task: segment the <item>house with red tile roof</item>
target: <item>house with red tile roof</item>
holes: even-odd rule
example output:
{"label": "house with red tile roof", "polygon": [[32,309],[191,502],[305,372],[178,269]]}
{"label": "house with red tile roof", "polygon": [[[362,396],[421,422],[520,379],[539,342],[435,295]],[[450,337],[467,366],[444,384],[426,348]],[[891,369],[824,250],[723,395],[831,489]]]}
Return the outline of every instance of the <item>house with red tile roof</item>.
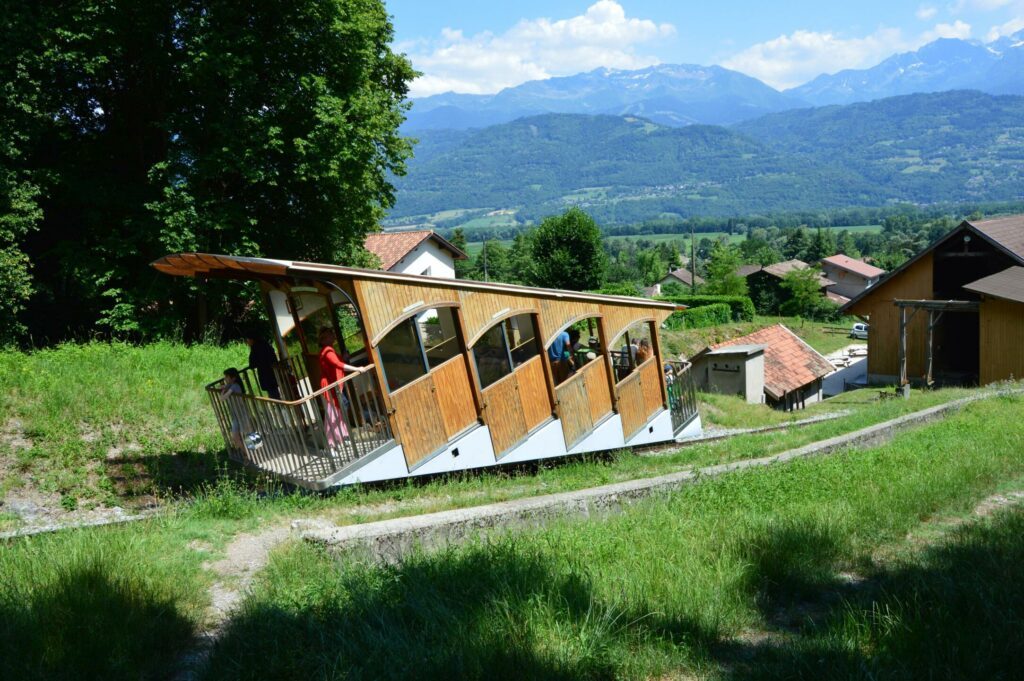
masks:
{"label": "house with red tile roof", "polygon": [[878,282],[886,271],[862,261],[841,253],[822,259],[821,264],[824,275],[835,283],[829,287],[829,292],[845,300],[834,299],[842,305]]}
{"label": "house with red tile roof", "polygon": [[468,255],[432,230],[416,230],[396,232],[382,232],[370,234],[365,238],[365,248],[379,257],[382,269],[391,272],[448,278],[455,278],[454,261],[467,259]]}
{"label": "house with red tile roof", "polygon": [[[786,410],[800,409],[822,399],[822,379],[834,371],[834,365],[782,324],[776,324],[737,338],[710,346],[693,357],[694,378],[699,384],[714,392],[736,392],[732,390],[720,390],[718,386],[732,385],[737,381],[732,375],[742,371],[748,377],[753,367],[738,366],[738,362],[763,362],[763,383],[764,401],[774,407]],[[756,348],[763,348],[763,353],[755,352]],[[730,348],[736,352],[724,352]]]}

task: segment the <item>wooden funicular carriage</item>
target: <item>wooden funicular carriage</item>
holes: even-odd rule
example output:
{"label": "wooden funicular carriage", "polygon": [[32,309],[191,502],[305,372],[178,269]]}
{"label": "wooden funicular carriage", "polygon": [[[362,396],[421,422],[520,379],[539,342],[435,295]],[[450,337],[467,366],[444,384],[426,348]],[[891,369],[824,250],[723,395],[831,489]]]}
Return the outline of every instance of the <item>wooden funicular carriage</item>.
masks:
{"label": "wooden funicular carriage", "polygon": [[[241,372],[244,394],[225,399],[220,396],[221,380],[206,386],[231,457],[310,489],[468,469],[674,440],[700,431],[689,367],[663,357],[657,330],[677,306],[652,300],[410,275],[321,264],[206,254],[175,254],[152,263],[157,270],[172,275],[258,281],[271,320],[280,361],[275,367],[282,399],[272,399],[262,393],[251,366]],[[349,363],[364,369],[320,390],[318,329],[333,328]],[[579,346],[572,351],[572,363],[552,361],[547,349],[567,328],[579,331]],[[346,437],[332,440],[324,431],[329,401],[340,406]],[[240,419],[251,439],[238,448],[229,436],[232,416]],[[649,351],[636,353],[640,338]]]}

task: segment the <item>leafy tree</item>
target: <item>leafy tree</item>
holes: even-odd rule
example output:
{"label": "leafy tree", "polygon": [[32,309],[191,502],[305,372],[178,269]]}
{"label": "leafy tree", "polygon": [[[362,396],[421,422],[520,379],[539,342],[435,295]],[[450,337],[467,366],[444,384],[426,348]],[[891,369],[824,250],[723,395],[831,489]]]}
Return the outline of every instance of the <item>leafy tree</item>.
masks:
{"label": "leafy tree", "polygon": [[406,59],[392,52],[393,30],[381,0],[315,0],[234,2],[230,0],[84,0],[72,3],[14,3],[7,7],[0,39],[1,88],[0,134],[18,144],[18,154],[3,156],[4,172],[13,172],[22,200],[38,187],[39,236],[21,233],[19,249],[33,261],[37,293],[27,320],[34,334],[55,339],[102,325],[113,332],[170,332],[185,327],[192,337],[204,331],[208,309],[237,316],[247,308],[251,292],[232,284],[162,279],[147,267],[150,261],[170,251],[207,251],[364,264],[370,261],[361,243],[394,200],[390,177],[402,174],[411,146],[397,131],[406,110],[407,83],[416,75]]}
{"label": "leafy tree", "polygon": [[645,286],[650,286],[664,278],[668,270],[668,265],[660,256],[659,250],[645,250],[638,254],[636,266],[636,271],[639,273],[641,282]]}
{"label": "leafy tree", "polygon": [[516,233],[510,248],[509,259],[510,283],[527,284],[535,279],[532,247],[533,230]]}
{"label": "leafy tree", "polygon": [[794,259],[805,260],[807,255],[808,241],[804,228],[801,226],[791,231],[786,240],[783,249],[783,255],[788,259]]}
{"label": "leafy tree", "polygon": [[837,238],[836,249],[838,253],[841,253],[853,258],[860,258],[860,253],[852,236],[849,231],[845,230],[841,230]]}
{"label": "leafy tree", "polygon": [[500,241],[493,239],[485,242],[481,251],[477,256],[474,265],[474,270],[477,277],[482,280],[509,283],[513,283],[512,271],[510,265],[510,257],[509,250]]}
{"label": "leafy tree", "polygon": [[780,284],[781,288],[786,292],[786,298],[781,304],[781,312],[788,316],[802,316],[814,318],[823,298],[819,281],[820,270],[812,267],[802,269],[794,269],[786,273]]}
{"label": "leafy tree", "polygon": [[818,263],[824,258],[835,255],[836,251],[836,242],[830,230],[824,230],[819,227],[812,238],[805,252],[806,260],[811,263]]}
{"label": "leafy tree", "polygon": [[736,273],[741,263],[740,251],[735,247],[718,243],[712,251],[706,267],[707,274],[706,281],[703,291],[708,294],[715,295],[741,296],[747,294],[747,281]]}
{"label": "leafy tree", "polygon": [[689,287],[684,287],[680,282],[672,281],[665,284],[661,287],[661,295],[667,297],[690,295],[692,292]]}
{"label": "leafy tree", "polygon": [[603,284],[607,261],[601,242],[600,230],[592,218],[579,208],[573,207],[561,215],[545,218],[536,229],[532,237],[532,250],[534,266],[533,283],[538,286],[582,291],[598,289]]}
{"label": "leafy tree", "polygon": [[[474,267],[472,260],[468,258],[464,260],[456,260],[454,263],[454,269],[456,278],[463,279],[473,279]],[[467,241],[464,230],[459,226],[452,233],[449,239],[453,246],[457,247],[465,253],[467,249]]]}

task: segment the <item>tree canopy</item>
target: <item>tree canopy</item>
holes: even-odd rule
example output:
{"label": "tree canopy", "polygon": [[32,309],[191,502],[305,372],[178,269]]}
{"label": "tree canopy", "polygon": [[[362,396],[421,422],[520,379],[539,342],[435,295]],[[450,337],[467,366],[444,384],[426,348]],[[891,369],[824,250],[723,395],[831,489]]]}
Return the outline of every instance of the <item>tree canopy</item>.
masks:
{"label": "tree canopy", "polygon": [[538,286],[582,291],[600,288],[604,282],[607,260],[602,246],[600,230],[594,220],[581,209],[574,207],[561,214],[544,219],[531,236],[534,268],[534,283]]}
{"label": "tree canopy", "polygon": [[0,260],[6,265],[0,281],[1,315],[25,305],[30,262],[34,292],[25,321],[37,338],[57,339],[100,330],[139,333],[203,333],[209,307],[236,317],[244,313],[249,299],[238,286],[158,279],[147,263],[170,251],[201,251],[362,264],[362,241],[395,199],[389,177],[402,174],[411,146],[397,131],[406,109],[407,84],[416,75],[406,58],[392,52],[393,30],[381,0],[316,0],[233,2],[229,0],[83,0],[70,3],[14,3],[7,7],[0,42]]}

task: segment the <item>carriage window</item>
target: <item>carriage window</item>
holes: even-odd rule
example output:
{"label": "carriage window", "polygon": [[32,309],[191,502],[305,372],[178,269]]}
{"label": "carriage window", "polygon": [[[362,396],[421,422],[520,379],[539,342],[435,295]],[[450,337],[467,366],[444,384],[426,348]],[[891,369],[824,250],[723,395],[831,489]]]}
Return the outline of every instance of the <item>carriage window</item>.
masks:
{"label": "carriage window", "polygon": [[[556,385],[560,384],[565,381],[602,355],[603,349],[598,327],[594,318],[590,318],[575,323],[564,330],[565,336],[560,335],[547,349],[551,363],[553,377]],[[560,354],[560,358],[555,357]]]}
{"label": "carriage window", "polygon": [[508,318],[503,325],[505,329],[513,365],[517,367],[539,354],[539,345],[532,315],[526,314]]}
{"label": "carriage window", "polygon": [[647,322],[641,322],[630,327],[622,334],[618,338],[612,346],[611,354],[616,376],[616,381],[620,381],[627,377],[641,364],[654,355],[651,340],[651,324]]}
{"label": "carriage window", "polygon": [[531,315],[525,314],[509,318],[497,324],[484,333],[473,347],[473,353],[481,388],[485,388],[511,373],[516,368],[539,354],[539,345],[537,341],[535,329]]}
{"label": "carriage window", "polygon": [[417,323],[424,348],[424,352],[431,370],[459,354],[460,350],[456,330],[455,319],[453,308],[446,307],[424,311],[416,316]]}
{"label": "carriage window", "polygon": [[452,308],[438,308],[427,310],[405,320],[387,334],[377,347],[389,390],[393,391],[425,375],[430,370],[459,354],[460,347],[456,331],[455,316]]}
{"label": "carriage window", "polygon": [[473,347],[473,355],[476,365],[481,388],[485,388],[512,372],[505,337],[504,324],[497,324],[484,333]]}

